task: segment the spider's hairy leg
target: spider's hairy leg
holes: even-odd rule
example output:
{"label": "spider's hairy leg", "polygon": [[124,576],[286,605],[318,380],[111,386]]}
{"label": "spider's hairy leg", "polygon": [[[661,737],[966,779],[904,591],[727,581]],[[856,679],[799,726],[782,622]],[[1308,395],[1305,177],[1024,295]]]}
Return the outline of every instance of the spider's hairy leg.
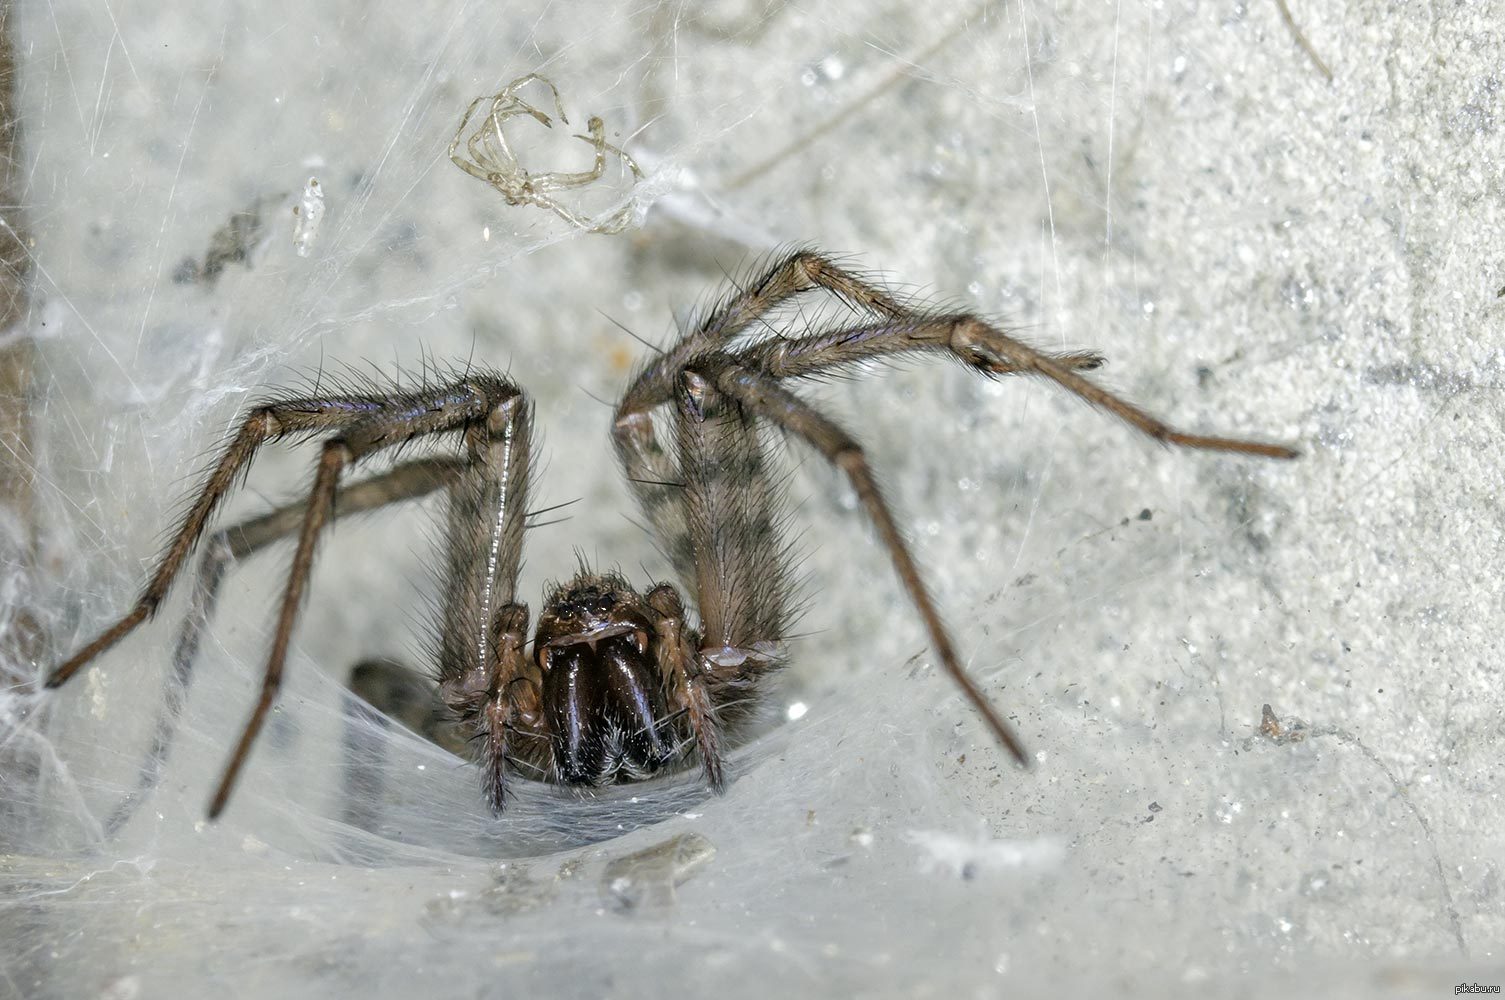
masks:
{"label": "spider's hairy leg", "polygon": [[[719,789],[724,782],[717,732],[727,695],[776,665],[790,616],[789,549],[782,530],[783,496],[766,468],[764,450],[755,421],[742,407],[697,376],[685,374],[674,398],[675,454],[669,455],[658,441],[649,412],[625,415],[614,425],[614,438],[623,470],[661,548],[700,609],[702,638],[690,664],[665,664],[672,696],[688,714],[709,783]],[[681,644],[686,627],[676,592],[663,586],[650,595],[650,605],[677,637],[670,645]]]}
{"label": "spider's hairy leg", "polygon": [[[519,389],[503,376],[475,371],[456,383],[433,388],[368,396],[346,405],[359,405],[362,415],[323,443],[285,587],[259,697],[211,801],[208,814],[212,820],[223,810],[239,773],[279,691],[287,652],[313,562],[315,546],[330,518],[340,476],[351,465],[380,451],[402,445],[415,439],[489,425],[497,411],[522,395]],[[281,405],[311,408],[314,404],[305,401]]]}
{"label": "spider's hairy leg", "polygon": [[1100,408],[1151,437],[1168,444],[1195,449],[1238,453],[1281,459],[1295,459],[1300,453],[1290,446],[1251,440],[1193,434],[1180,431],[1079,374],[1058,360],[1015,339],[977,317],[965,316],[937,319],[935,323],[948,329],[947,347],[964,361],[986,372],[1005,370],[1043,376],[1092,405]]}
{"label": "spider's hairy leg", "polygon": [[55,689],[99,655],[105,652],[155,613],[225,495],[241,479],[261,445],[285,435],[347,428],[370,416],[370,401],[359,397],[325,400],[283,400],[267,402],[252,409],[225,450],[177,530],[134,607],[46,677],[45,686]]}
{"label": "spider's hairy leg", "polygon": [[441,608],[439,662],[442,682],[487,669],[491,627],[499,608],[514,601],[521,558],[531,463],[532,414],[526,399],[518,394],[497,405],[485,423],[469,427],[465,438],[469,461],[451,493],[446,518],[446,544],[444,558],[444,590]]}
{"label": "spider's hairy leg", "polygon": [[613,440],[624,473],[655,534],[681,579],[694,580],[694,567],[680,494],[679,467],[656,439],[651,413],[675,400],[685,366],[693,357],[723,348],[728,340],[791,297],[816,289],[825,289],[852,305],[884,317],[903,316],[906,307],[886,292],[836,263],[832,257],[806,248],[785,254],[692,325],[675,346],[653,359],[635,376],[615,410]]}
{"label": "spider's hairy leg", "polygon": [[678,661],[668,664],[672,695],[691,723],[708,782],[719,791],[724,783],[719,727],[737,722],[745,713],[746,698],[739,697],[761,675],[781,665],[780,653],[790,623],[790,549],[783,532],[784,506],[781,490],[766,466],[764,447],[754,416],[693,372],[684,373],[676,402],[674,426],[684,538],[664,540],[671,550],[689,558],[681,577],[692,585],[701,619],[693,654],[687,657],[683,611],[672,588],[659,588],[649,599],[663,626],[675,634],[670,646],[683,648]]}
{"label": "spider's hairy leg", "polygon": [[340,474],[359,457],[359,453],[343,438],[336,438],[323,445],[301,527],[289,577],[277,621],[272,648],[264,674],[261,693],[208,809],[208,817],[213,820],[221,813],[252,745],[279,691],[287,652],[313,559],[315,544],[330,516],[333,498]]}
{"label": "spider's hairy leg", "polygon": [[538,687],[524,654],[529,615],[527,607],[516,600],[531,470],[532,414],[526,398],[519,394],[498,403],[485,422],[467,428],[468,463],[450,493],[437,659],[441,697],[457,716],[471,725],[483,745],[483,779],[488,803],[499,812],[505,799],[505,772],[514,755],[531,764],[547,742],[538,738],[513,747],[512,733],[541,734]]}
{"label": "spider's hairy leg", "polygon": [[676,446],[693,570],[704,652],[714,650],[751,650],[755,644],[782,643],[789,613],[788,546],[783,536],[784,505],[781,492],[769,472],[755,416],[693,372],[685,372],[676,402]]}
{"label": "spider's hairy leg", "polygon": [[[709,581],[712,601],[719,589],[714,560],[726,560],[731,553],[715,554],[717,518],[723,514],[734,519],[723,534],[727,543],[748,539],[745,520],[758,506],[767,506],[760,520],[771,524],[778,505],[763,468],[762,446],[749,422],[719,395],[709,398],[698,388],[693,406],[688,396],[679,396],[674,415],[676,453],[672,455],[661,445],[650,412],[629,413],[614,422],[613,439],[622,470],[659,547],[704,613],[707,599],[701,588]],[[741,484],[748,486],[748,494],[737,493]],[[723,625],[718,619],[711,634]]]}
{"label": "spider's hairy leg", "polygon": [[917,315],[801,337],[758,343],[735,354],[735,362],[778,379],[814,375],[877,358],[911,353],[948,354],[988,376],[1026,374],[1046,377],[1090,404],[1104,410],[1151,437],[1168,444],[1197,449],[1223,451],[1284,459],[1296,458],[1299,452],[1287,446],[1251,440],[1184,433],[1079,374],[1100,366],[1102,358],[1094,353],[1051,354],[1032,347],[971,314],[926,316]]}
{"label": "spider's hairy leg", "polygon": [[651,361],[634,379],[619,404],[615,415],[618,423],[672,401],[681,372],[693,357],[724,347],[727,342],[791,297],[817,289],[828,291],[856,309],[889,318],[905,316],[909,310],[900,301],[875,284],[836,264],[831,256],[803,248],[782,257],[713,308],[687,330],[676,345]]}
{"label": "spider's hairy leg", "polygon": [[[164,684],[164,697],[144,766],[140,769],[137,790],[127,794],[105,825],[107,834],[113,834],[132,818],[137,807],[159,782],[191,684],[193,666],[203,634],[213,614],[223,577],[237,563],[297,531],[302,522],[305,507],[300,503],[285,506],[238,524],[215,531],[204,543],[190,609],[175,645],[172,668]],[[458,458],[434,457],[414,460],[339,490],[334,499],[334,516],[360,513],[422,496],[454,483],[462,466]]]}
{"label": "spider's hairy leg", "polygon": [[677,464],[658,442],[651,414],[644,412],[620,418],[613,426],[613,441],[623,475],[647,521],[653,538],[679,579],[688,583],[695,579],[694,558],[682,495],[685,487]]}
{"label": "spider's hairy leg", "polygon": [[[778,379],[817,376],[881,358],[918,353],[957,356],[946,337],[937,337],[938,326],[931,318],[917,315],[908,317],[794,337],[770,339],[745,347],[730,356],[735,363]],[[1057,353],[1034,352],[1040,357],[1072,371],[1090,371],[1101,367],[1106,360],[1096,351]],[[965,358],[961,360],[991,376],[1022,374],[1033,370],[1001,359],[991,360],[984,366]]]}
{"label": "spider's hairy leg", "polygon": [[965,671],[914,560],[871,471],[862,449],[846,431],[768,376],[726,360],[708,361],[698,374],[755,415],[769,420],[789,432],[803,439],[846,474],[890,556],[897,573],[923,621],[937,655],[946,671],[976,708],[999,740],[1021,764],[1029,764],[1020,740]]}

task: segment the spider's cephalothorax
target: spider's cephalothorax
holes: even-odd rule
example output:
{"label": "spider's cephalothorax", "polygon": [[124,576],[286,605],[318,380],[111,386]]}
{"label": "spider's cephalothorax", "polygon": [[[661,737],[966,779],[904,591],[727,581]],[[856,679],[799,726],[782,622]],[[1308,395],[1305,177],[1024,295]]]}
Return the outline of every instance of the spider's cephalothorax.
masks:
{"label": "spider's cephalothorax", "polygon": [[[937,658],[1002,744],[1022,763],[1026,758],[1013,732],[966,673],[860,446],[846,431],[788,387],[799,378],[829,376],[870,360],[909,354],[949,356],[987,377],[1022,374],[1045,378],[1163,443],[1279,459],[1296,455],[1286,446],[1182,433],[1083,376],[1102,362],[1096,353],[1049,354],[1028,346],[979,316],[918,308],[816,251],[786,254],[691,323],[675,345],[655,356],[636,375],[617,405],[611,432],[621,468],[698,616],[692,624],[678,590],[664,583],[641,595],[619,577],[583,572],[548,596],[528,655],[528,609],[516,599],[531,465],[531,410],[520,388],[501,374],[467,370],[441,385],[412,389],[365,388],[336,395],[270,399],[251,409],[188,512],[135,607],[52,673],[47,686],[59,685],[153,614],[220,505],[262,444],[286,435],[324,435],[309,499],[215,533],[206,547],[194,604],[175,656],[179,696],[229,562],[293,535],[296,545],[259,699],[211,802],[210,816],[220,812],[277,693],[317,541],[330,519],[443,490],[450,497],[436,671],[440,698],[479,744],[487,799],[500,811],[513,774],[577,786],[641,779],[687,758],[697,759],[711,787],[722,787],[724,735],[753,713],[761,677],[778,668],[791,620],[790,559],[777,480],[766,471],[761,425],[806,443],[846,475],[927,631]],[[445,434],[464,442],[461,455],[417,458],[342,487],[341,475],[374,453]],[[851,310],[844,322],[796,326],[820,311],[791,310],[790,329],[772,328],[781,307],[811,292],[830,294]],[[173,710],[164,710],[154,747],[170,744]],[[673,429],[666,446],[657,436],[663,424]]]}

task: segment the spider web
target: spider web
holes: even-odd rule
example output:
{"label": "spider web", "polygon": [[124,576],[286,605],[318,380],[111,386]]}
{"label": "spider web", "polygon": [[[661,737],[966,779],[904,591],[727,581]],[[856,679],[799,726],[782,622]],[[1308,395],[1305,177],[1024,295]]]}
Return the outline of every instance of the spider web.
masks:
{"label": "spider web", "polygon": [[[472,769],[414,734],[349,715],[342,681],[354,662],[391,655],[421,667],[435,533],[425,505],[343,521],[323,546],[280,701],[222,820],[202,820],[209,794],[254,698],[288,553],[280,548],[237,569],[226,584],[160,784],[117,833],[106,821],[139,781],[188,589],[87,673],[45,698],[21,684],[0,695],[1,995],[151,996],[228,987],[237,995],[661,995],[670,982],[693,995],[1003,992],[1121,982],[1125,991],[1226,993],[1262,968],[1285,990],[1373,996],[1377,957],[1437,984],[1490,970],[1503,938],[1497,655],[1477,627],[1502,613],[1498,462],[1492,460],[1505,353],[1470,332],[1497,328],[1503,163],[1487,139],[1505,111],[1467,52],[1499,52],[1499,11],[1452,12],[1427,29],[1363,7],[1340,22],[1294,12],[1339,79],[1329,86],[1273,7],[927,6],[880,0],[606,4],[586,17],[549,3],[438,1],[380,11],[368,5],[29,5],[10,13],[21,149],[9,228],[24,235],[34,292],[1,346],[33,345],[29,447],[7,472],[29,481],[29,510],[6,492],[8,670],[29,682],[129,605],[176,511],[244,405],[266,388],[351,370],[414,380],[458,362],[506,369],[534,396],[542,440],[534,506],[578,501],[529,534],[522,592],[531,603],[581,556],[641,582],[669,576],[613,470],[605,407],[652,344],[750,262],[798,241],[844,252],[931,297],[1004,317],[1041,347],[1102,349],[1112,385],[1180,424],[1301,441],[1310,455],[1295,468],[1161,452],[1060,394],[927,361],[811,389],[869,448],[973,671],[1037,756],[1031,773],[1014,769],[945,680],[843,481],[797,446],[789,449],[810,606],[764,736],[735,753],[729,793],[713,798],[690,775],[586,798],[528,786],[501,820],[486,813]],[[460,172],[444,154],[468,102],[534,70],[556,82],[574,127],[596,113],[648,175],[571,193],[584,212],[633,204],[640,225],[616,238],[585,234]],[[223,524],[306,489],[312,453],[268,448]],[[517,120],[516,147],[537,170],[586,168],[587,146]],[[292,216],[312,176],[324,195],[316,232]],[[349,768],[382,777],[352,822]],[[1431,37],[1459,55],[1445,70],[1425,61]],[[1258,731],[1263,703],[1284,721],[1279,740]],[[44,645],[13,643],[34,618]],[[1383,89],[1392,117],[1364,103]]]}

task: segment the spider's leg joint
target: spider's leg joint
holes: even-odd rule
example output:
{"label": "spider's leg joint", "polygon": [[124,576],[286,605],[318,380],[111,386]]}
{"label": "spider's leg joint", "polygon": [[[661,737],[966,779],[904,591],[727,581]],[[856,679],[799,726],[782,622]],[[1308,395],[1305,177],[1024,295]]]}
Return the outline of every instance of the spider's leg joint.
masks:
{"label": "spider's leg joint", "polygon": [[[328,440],[323,444],[320,462],[320,466],[327,467],[337,470],[355,461],[364,449],[359,449],[351,441],[342,437]],[[386,443],[379,441],[375,443]]]}
{"label": "spider's leg joint", "polygon": [[647,602],[652,610],[667,619],[678,620],[683,618],[684,610],[682,601],[676,589],[671,584],[659,584],[647,595]]}
{"label": "spider's leg joint", "polygon": [[832,462],[845,473],[851,476],[866,474],[867,469],[867,462],[862,446],[850,441],[832,456]]}
{"label": "spider's leg joint", "polygon": [[807,249],[802,249],[794,254],[790,259],[789,263],[798,273],[802,280],[801,287],[807,288],[815,285],[820,275],[826,268],[827,262],[820,253]]}
{"label": "spider's leg joint", "polygon": [[986,372],[1006,370],[1013,368],[1012,359],[1006,358],[990,344],[989,327],[978,318],[963,314],[952,319],[951,347],[958,355],[965,358],[974,366]]}
{"label": "spider's leg joint", "polygon": [[255,411],[254,418],[261,423],[260,432],[264,439],[270,441],[280,437],[284,429],[273,408],[269,406],[262,406]]}
{"label": "spider's leg joint", "polygon": [[705,377],[693,371],[687,370],[681,373],[681,392],[687,414],[697,422],[705,421],[706,401],[710,388],[710,383]]}
{"label": "spider's leg joint", "polygon": [[[487,429],[494,434],[499,434],[505,431],[513,422],[518,408],[526,405],[526,399],[519,393],[501,401],[490,410],[487,417]],[[522,608],[525,620],[523,627],[526,627],[526,620],[527,608]]]}
{"label": "spider's leg joint", "polygon": [[613,425],[614,436],[619,443],[634,442],[639,442],[646,438],[652,438],[652,419],[649,413],[642,411],[632,411],[619,414]]}
{"label": "spider's leg joint", "polygon": [[440,686],[441,699],[457,716],[464,717],[474,712],[476,708],[490,693],[490,677],[484,669],[477,667],[459,676],[442,680]]}
{"label": "spider's leg joint", "polygon": [[526,603],[516,602],[502,608],[497,614],[492,624],[494,640],[500,648],[504,642],[520,644],[529,624],[530,616],[529,609]]}

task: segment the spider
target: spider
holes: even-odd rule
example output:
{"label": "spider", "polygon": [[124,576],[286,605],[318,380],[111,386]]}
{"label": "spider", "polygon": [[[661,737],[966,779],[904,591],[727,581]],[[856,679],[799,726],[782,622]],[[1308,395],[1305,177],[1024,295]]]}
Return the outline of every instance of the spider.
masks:
{"label": "spider", "polygon": [[[598,220],[587,219],[566,207],[553,197],[555,192],[584,187],[603,177],[607,152],[617,157],[632,172],[634,183],[644,177],[639,167],[625,151],[605,141],[603,120],[593,115],[587,121],[588,134],[573,136],[590,144],[595,150],[595,163],[590,171],[531,173],[522,166],[508,143],[503,128],[505,121],[525,115],[550,128],[553,122],[548,115],[516,95],[519,91],[532,82],[544,85],[552,94],[558,119],[568,125],[556,85],[535,72],[510,82],[496,95],[480,97],[471,102],[447,151],[451,160],[464,171],[498,190],[509,205],[531,204],[549,211],[580,229],[608,235],[622,232],[633,218],[631,203]],[[466,130],[479,107],[489,101],[491,106],[481,123],[465,142],[467,157],[457,154]]]}
{"label": "spider", "polygon": [[[791,617],[790,557],[777,482],[766,467],[763,425],[803,441],[846,475],[921,620],[940,663],[1009,753],[1026,764],[1022,744],[967,673],[861,448],[845,430],[790,389],[789,381],[836,373],[871,360],[915,353],[951,357],[987,377],[1022,374],[1044,377],[1162,443],[1287,460],[1298,453],[1284,445],[1183,433],[1084,377],[1103,362],[1096,352],[1048,353],[1032,348],[975,314],[932,311],[902,300],[825,254],[805,248],[786,254],[690,322],[674,346],[647,360],[616,405],[611,433],[623,473],[699,615],[692,618],[681,590],[666,582],[639,591],[619,575],[582,569],[546,594],[529,646],[530,612],[516,594],[531,470],[532,410],[524,391],[501,373],[468,369],[440,387],[263,400],[249,410],[186,515],[133,608],[48,676],[46,686],[56,688],[154,614],[224,498],[264,443],[323,435],[308,499],[214,533],[202,560],[199,617],[207,617],[226,565],[284,537],[297,539],[258,699],[211,800],[209,817],[220,814],[277,694],[317,542],[331,519],[444,490],[448,493],[447,537],[435,675],[440,697],[476,743],[486,799],[499,813],[515,776],[581,787],[636,781],[697,759],[707,784],[723,789],[725,746],[752,713],[761,680],[780,668]],[[760,337],[776,311],[814,292],[836,296],[859,317],[848,325]],[[379,452],[440,435],[459,439],[461,453],[416,458],[342,487],[344,474]],[[199,626],[190,624],[179,647],[179,671],[192,659]]]}

